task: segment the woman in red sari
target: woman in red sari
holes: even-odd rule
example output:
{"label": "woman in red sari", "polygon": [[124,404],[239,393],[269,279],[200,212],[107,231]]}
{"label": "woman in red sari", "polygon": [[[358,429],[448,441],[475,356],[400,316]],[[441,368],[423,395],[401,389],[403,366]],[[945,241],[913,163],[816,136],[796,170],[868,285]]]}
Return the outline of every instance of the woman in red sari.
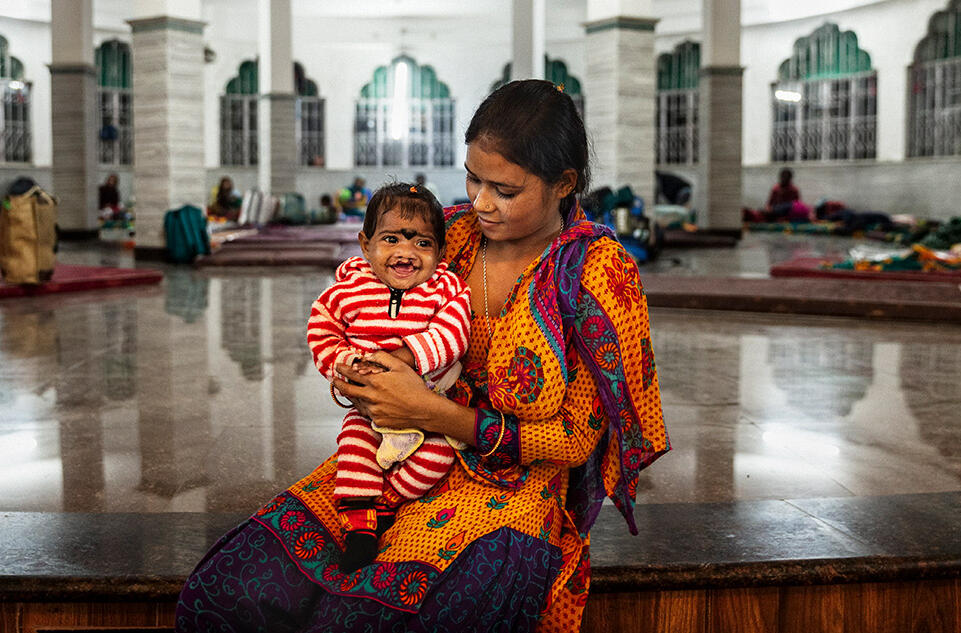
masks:
{"label": "woman in red sari", "polygon": [[446,399],[429,391],[418,374],[388,353],[372,357],[390,371],[363,376],[342,365],[339,370],[358,385],[336,380],[334,385],[378,425],[442,433],[466,442],[447,478],[421,499],[401,507],[393,523],[380,526],[380,552],[373,563],[347,576],[337,566],[343,543],[332,494],[336,465],[332,458],[289,488],[216,544],[186,582],[177,613],[178,631],[295,631],[577,631],[589,588],[589,530],[605,497],[612,498],[634,533],[633,508],[638,472],[670,448],[662,418],[646,303],[635,263],[605,228],[587,221],[576,201],[588,183],[588,149],[584,126],[570,98],[545,80],[512,81],[489,96],[476,112],[467,131],[466,186],[471,203],[447,210],[446,262],[472,288],[472,333],[461,379]]}

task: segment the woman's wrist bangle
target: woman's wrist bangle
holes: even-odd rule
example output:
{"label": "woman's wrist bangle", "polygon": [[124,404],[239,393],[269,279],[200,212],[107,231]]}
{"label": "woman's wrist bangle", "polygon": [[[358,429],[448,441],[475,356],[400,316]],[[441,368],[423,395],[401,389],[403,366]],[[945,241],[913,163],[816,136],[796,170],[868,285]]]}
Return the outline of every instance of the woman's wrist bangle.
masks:
{"label": "woman's wrist bangle", "polygon": [[493,454],[500,446],[503,440],[506,425],[504,413],[500,412],[499,411],[501,419],[500,426],[500,430],[496,441],[493,447],[486,453],[481,453],[478,455],[482,458],[486,458]]}

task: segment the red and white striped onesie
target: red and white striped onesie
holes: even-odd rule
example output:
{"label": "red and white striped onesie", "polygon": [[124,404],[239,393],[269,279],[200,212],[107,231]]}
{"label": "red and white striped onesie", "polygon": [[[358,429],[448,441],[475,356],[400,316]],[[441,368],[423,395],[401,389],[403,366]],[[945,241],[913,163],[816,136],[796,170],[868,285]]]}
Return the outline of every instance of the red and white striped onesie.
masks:
{"label": "red and white striped onesie", "polygon": [[[392,319],[389,313],[392,289],[375,276],[368,262],[359,256],[342,262],[336,271],[334,284],[313,303],[307,327],[307,340],[317,368],[329,380],[334,376],[336,364],[349,364],[364,353],[380,350],[390,352],[406,345],[413,353],[417,372],[437,381],[466,352],[470,323],[469,288],[441,262],[429,280],[402,293],[398,314]],[[371,428],[371,422],[355,409],[350,409],[345,416],[338,440],[338,467],[334,498],[375,497],[383,493],[385,473],[375,460],[382,435]],[[454,451],[442,434],[426,434],[424,443],[410,456],[387,473],[387,480],[400,495],[408,499],[419,498],[447,473],[454,459]]]}

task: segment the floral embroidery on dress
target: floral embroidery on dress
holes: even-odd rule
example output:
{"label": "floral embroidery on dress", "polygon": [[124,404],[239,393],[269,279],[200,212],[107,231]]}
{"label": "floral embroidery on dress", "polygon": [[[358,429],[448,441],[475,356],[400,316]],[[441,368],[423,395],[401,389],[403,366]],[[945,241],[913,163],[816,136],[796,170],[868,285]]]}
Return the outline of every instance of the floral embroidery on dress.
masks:
{"label": "floral embroidery on dress", "polygon": [[[423,561],[379,562],[363,567],[351,575],[343,574],[339,568],[340,549],[327,527],[294,496],[280,495],[255,515],[254,519],[273,533],[293,555],[292,559],[306,576],[335,594],[372,598],[392,607],[407,611],[416,611],[426,592],[427,587],[436,580],[440,573],[436,567]],[[453,518],[455,507],[440,511],[436,517],[445,523]]]}
{"label": "floral embroidery on dress", "polygon": [[507,369],[507,377],[509,385],[515,397],[522,402],[530,404],[536,400],[544,385],[544,376],[540,357],[534,352],[525,347],[521,346],[516,349],[515,354]]}
{"label": "floral embroidery on dress", "polygon": [[608,276],[608,287],[618,306],[628,310],[640,303],[641,294],[637,282],[636,265],[624,252],[619,250],[609,265],[605,266],[604,269]]}

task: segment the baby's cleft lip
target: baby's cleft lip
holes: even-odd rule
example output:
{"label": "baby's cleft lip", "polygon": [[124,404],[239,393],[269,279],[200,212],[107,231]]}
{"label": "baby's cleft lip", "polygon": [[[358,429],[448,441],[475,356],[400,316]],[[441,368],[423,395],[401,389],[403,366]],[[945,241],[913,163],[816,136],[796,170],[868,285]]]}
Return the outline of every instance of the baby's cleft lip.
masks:
{"label": "baby's cleft lip", "polygon": [[396,273],[401,275],[413,273],[416,268],[412,263],[408,262],[399,262],[401,263],[396,263],[390,266],[392,270]]}

